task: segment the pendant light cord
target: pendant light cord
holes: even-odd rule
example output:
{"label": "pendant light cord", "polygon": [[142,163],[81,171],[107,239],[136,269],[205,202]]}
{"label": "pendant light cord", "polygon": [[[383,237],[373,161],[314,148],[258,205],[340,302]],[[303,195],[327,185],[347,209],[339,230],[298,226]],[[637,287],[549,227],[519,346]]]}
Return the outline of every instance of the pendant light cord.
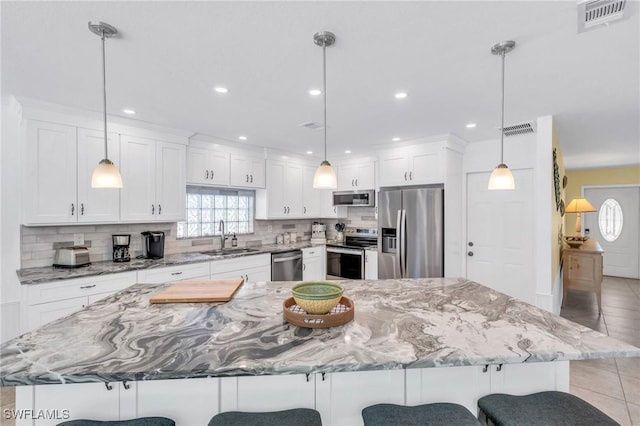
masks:
{"label": "pendant light cord", "polygon": [[105,48],[105,35],[103,30],[101,34],[102,48],[102,68],[103,90],[103,111],[104,131],[104,135],[105,159],[108,159],[107,144],[107,113],[106,107],[107,109],[106,102],[106,71]]}
{"label": "pendant light cord", "polygon": [[505,106],[504,108],[505,102],[505,56],[506,52],[503,50],[501,55],[502,57],[502,89],[501,112],[501,164],[504,164],[503,154],[504,148],[504,142],[503,144],[504,136],[504,114]]}
{"label": "pendant light cord", "polygon": [[323,90],[324,108],[323,112],[324,116],[323,121],[324,119],[324,160],[327,161],[327,117],[326,119],[327,113],[326,114],[327,107],[326,84],[326,42],[323,42],[322,48],[323,52]]}

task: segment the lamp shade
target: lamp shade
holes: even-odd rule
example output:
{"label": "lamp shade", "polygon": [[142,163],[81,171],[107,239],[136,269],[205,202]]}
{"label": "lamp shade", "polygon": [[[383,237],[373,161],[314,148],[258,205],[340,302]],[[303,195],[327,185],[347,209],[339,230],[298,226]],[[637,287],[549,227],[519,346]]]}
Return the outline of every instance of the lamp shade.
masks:
{"label": "lamp shade", "polygon": [[322,189],[333,189],[337,188],[337,177],[335,172],[329,162],[325,160],[320,165],[316,171],[314,177],[313,184],[313,188]]}
{"label": "lamp shade", "polygon": [[510,170],[506,164],[499,164],[493,171],[490,177],[488,185],[488,190],[512,190],[515,188],[515,184],[513,176]]}
{"label": "lamp shade", "polygon": [[114,163],[107,159],[103,159],[95,168],[92,175],[92,182],[91,184],[92,188],[122,188],[123,186],[121,175]]}
{"label": "lamp shade", "polygon": [[565,209],[565,213],[574,213],[593,212],[597,211],[592,205],[586,198],[574,198]]}

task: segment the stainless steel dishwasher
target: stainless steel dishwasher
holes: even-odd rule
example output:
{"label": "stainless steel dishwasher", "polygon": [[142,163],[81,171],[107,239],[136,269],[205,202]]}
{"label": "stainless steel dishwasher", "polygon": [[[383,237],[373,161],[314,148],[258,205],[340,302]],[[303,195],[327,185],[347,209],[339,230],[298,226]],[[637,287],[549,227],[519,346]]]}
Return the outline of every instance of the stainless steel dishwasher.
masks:
{"label": "stainless steel dishwasher", "polygon": [[293,250],[285,252],[272,254],[271,277],[271,281],[302,281],[302,271],[303,267],[302,254],[302,250]]}

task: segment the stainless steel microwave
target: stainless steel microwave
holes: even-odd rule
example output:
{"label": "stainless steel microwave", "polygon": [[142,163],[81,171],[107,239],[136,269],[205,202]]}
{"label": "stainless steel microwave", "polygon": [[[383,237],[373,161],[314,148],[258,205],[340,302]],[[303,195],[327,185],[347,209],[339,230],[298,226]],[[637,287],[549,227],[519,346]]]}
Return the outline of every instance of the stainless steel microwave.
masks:
{"label": "stainless steel microwave", "polygon": [[370,207],[375,206],[375,190],[365,190],[361,191],[333,191],[333,206],[353,206]]}

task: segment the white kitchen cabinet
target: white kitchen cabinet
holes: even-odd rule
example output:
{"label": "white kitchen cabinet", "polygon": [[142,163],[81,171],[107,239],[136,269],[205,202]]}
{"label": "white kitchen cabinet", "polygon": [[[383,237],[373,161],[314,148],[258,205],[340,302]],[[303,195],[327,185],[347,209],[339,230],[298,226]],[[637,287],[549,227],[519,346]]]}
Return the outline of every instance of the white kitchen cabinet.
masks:
{"label": "white kitchen cabinet", "polygon": [[[104,158],[104,133],[93,130],[81,129],[71,126],[32,120],[26,122],[26,141],[24,202],[24,221],[29,224],[107,222],[117,221],[119,217],[119,189],[91,189],[91,176],[99,161]],[[119,138],[117,134],[108,133],[109,157],[119,167]]]}
{"label": "white kitchen cabinet", "polygon": [[315,375],[294,374],[292,375],[269,375],[259,376],[225,377],[221,378],[220,412],[233,411],[276,411],[297,408],[314,408],[315,398]]}
{"label": "white kitchen cabinet", "polygon": [[321,195],[321,218],[346,218],[348,215],[348,207],[344,206],[333,206],[333,191],[329,189],[323,189]]}
{"label": "white kitchen cabinet", "polygon": [[228,186],[230,181],[229,177],[230,163],[230,157],[229,153],[202,148],[189,146],[187,149],[187,184]]}
{"label": "white kitchen cabinet", "polygon": [[271,254],[258,254],[256,255],[244,256],[230,259],[216,260],[210,262],[210,279],[234,278],[238,277],[244,279],[245,283],[250,282],[271,281]]}
{"label": "white kitchen cabinet", "polygon": [[361,413],[362,409],[370,405],[381,403],[399,404],[404,405],[405,376],[403,370],[381,370],[379,371],[364,371],[321,374],[316,374],[316,409],[320,412],[323,424],[335,426],[343,425],[350,426],[363,424]]}
{"label": "white kitchen cabinet", "polygon": [[337,168],[338,190],[362,190],[375,189],[375,166],[373,161],[362,162],[364,163],[339,165]]}
{"label": "white kitchen cabinet", "polygon": [[375,250],[365,250],[365,280],[378,280],[378,252]]}
{"label": "white kitchen cabinet", "polygon": [[303,217],[310,218],[317,218],[321,217],[322,199],[325,190],[313,188],[313,181],[316,170],[316,168],[311,166],[304,166],[302,183],[303,187],[302,196],[303,212],[302,210]]}
{"label": "white kitchen cabinet", "polygon": [[296,163],[272,160],[266,160],[266,190],[256,192],[256,219],[277,219],[298,218],[302,218],[303,170],[303,165]]}
{"label": "white kitchen cabinet", "polygon": [[302,249],[303,259],[303,271],[302,279],[306,281],[317,281],[326,279],[325,252],[325,246],[313,246],[315,247],[304,248]]}
{"label": "white kitchen cabinet", "polygon": [[219,412],[219,378],[199,378],[184,380],[150,380],[137,382],[137,412],[136,417],[144,417],[161,416],[173,419],[179,425],[206,425],[213,416]]}
{"label": "white kitchen cabinet", "polygon": [[136,283],[136,272],[128,272],[58,281],[50,283],[23,285],[23,301],[21,326],[23,333],[40,327],[47,323],[63,317],[79,310],[91,303],[132,285]]}
{"label": "white kitchen cabinet", "polygon": [[201,263],[188,264],[141,270],[137,272],[137,282],[146,284],[165,283],[175,282],[187,279],[195,279],[200,278],[207,279],[209,276],[209,262],[199,262]]}
{"label": "white kitchen cabinet", "polygon": [[184,145],[158,141],[135,136],[121,135],[121,147],[123,187],[121,191],[121,221],[153,221],[174,222],[184,219],[185,213],[186,185],[186,149]]}
{"label": "white kitchen cabinet", "polygon": [[236,154],[231,154],[230,161],[230,185],[235,187],[252,188],[265,188],[265,162],[264,158],[260,158]]}
{"label": "white kitchen cabinet", "polygon": [[405,147],[380,152],[379,159],[379,184],[381,187],[388,186],[395,186],[439,183],[443,182],[443,143],[426,143],[424,144]]}

